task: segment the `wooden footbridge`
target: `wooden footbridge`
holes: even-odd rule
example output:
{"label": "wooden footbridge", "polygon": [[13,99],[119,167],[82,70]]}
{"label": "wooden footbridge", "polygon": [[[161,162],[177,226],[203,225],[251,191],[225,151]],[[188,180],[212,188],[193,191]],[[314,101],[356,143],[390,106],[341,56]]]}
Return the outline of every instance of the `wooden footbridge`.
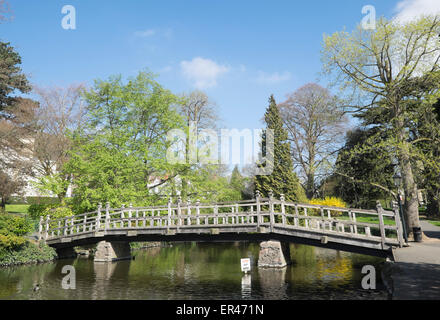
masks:
{"label": "wooden footbridge", "polygon": [[[279,200],[273,197],[263,198],[257,193],[255,200],[212,204],[194,203],[180,201],[163,206],[110,208],[108,202],[104,209],[100,204],[96,211],[53,220],[49,216],[40,220],[39,238],[58,250],[92,244],[102,241],[113,242],[150,241],[260,241],[277,240],[285,242],[299,243],[378,256],[387,256],[391,254],[391,248],[404,245],[401,221],[399,215],[398,207],[394,206],[393,211],[385,211],[378,202],[377,210],[331,207],[285,201],[282,194]],[[371,223],[360,222],[358,217],[372,217]]]}

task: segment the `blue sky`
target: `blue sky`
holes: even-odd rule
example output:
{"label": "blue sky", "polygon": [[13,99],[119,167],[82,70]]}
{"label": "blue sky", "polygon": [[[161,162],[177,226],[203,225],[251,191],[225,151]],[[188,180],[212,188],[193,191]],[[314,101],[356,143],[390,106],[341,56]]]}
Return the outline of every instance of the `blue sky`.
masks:
{"label": "blue sky", "polygon": [[[342,30],[345,26],[349,31],[363,19],[362,8],[366,5],[374,5],[377,16],[393,17],[397,15],[412,15],[421,10],[432,10],[439,7],[438,0],[365,0],[251,1],[217,1],[213,0],[157,1],[51,0],[37,1],[9,0],[15,18],[10,22],[0,24],[1,40],[10,42],[22,56],[24,71],[34,84],[41,86],[66,86],[72,83],[84,82],[89,85],[97,78],[104,79],[113,74],[121,74],[125,77],[133,76],[140,70],[146,68],[159,74],[157,80],[165,87],[176,93],[188,92],[196,88],[203,89],[218,105],[222,121],[221,128],[260,128],[269,95],[273,93],[278,102],[284,100],[286,94],[309,82],[316,81],[321,68],[320,53],[323,34]],[[61,10],[64,5],[73,5],[76,10],[76,30],[64,30],[61,25],[62,16]]]}

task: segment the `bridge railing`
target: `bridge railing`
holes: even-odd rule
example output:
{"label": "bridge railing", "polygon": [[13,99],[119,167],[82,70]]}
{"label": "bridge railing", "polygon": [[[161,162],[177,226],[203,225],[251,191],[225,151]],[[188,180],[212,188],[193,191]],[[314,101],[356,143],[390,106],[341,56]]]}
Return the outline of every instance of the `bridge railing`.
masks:
{"label": "bridge railing", "polygon": [[263,198],[257,195],[256,199],[236,202],[226,202],[213,204],[185,202],[180,201],[162,206],[141,207],[123,206],[119,208],[110,208],[108,202],[104,208],[100,204],[96,211],[52,220],[49,216],[40,220],[39,234],[41,239],[51,239],[95,232],[128,229],[177,230],[187,228],[205,228],[263,227],[273,232],[281,228],[288,229],[305,230],[327,234],[337,234],[347,237],[375,240],[381,243],[383,248],[387,244],[403,246],[402,224],[396,204],[392,211],[385,211],[378,202],[377,210],[369,210],[323,206],[290,202],[285,200],[282,194],[279,200],[273,197]]}

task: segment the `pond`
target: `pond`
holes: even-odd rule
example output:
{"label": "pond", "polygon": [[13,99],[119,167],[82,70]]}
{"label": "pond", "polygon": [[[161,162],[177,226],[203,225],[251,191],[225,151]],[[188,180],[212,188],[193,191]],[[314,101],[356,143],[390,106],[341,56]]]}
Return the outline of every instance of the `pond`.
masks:
{"label": "pond", "polygon": [[[236,243],[182,243],[133,251],[134,260],[109,263],[93,263],[93,257],[57,261],[50,263],[4,268],[0,269],[0,299],[141,299],[145,300],[158,299],[209,299],[269,299],[273,300],[290,299],[389,299],[381,280],[380,269],[384,259],[302,245],[290,244],[290,250],[293,263],[284,269],[261,269],[256,266],[259,249],[258,243],[235,242]],[[361,271],[364,265],[372,265],[376,268],[377,283],[376,290],[363,290],[361,284],[364,275]],[[66,274],[61,272],[65,265],[72,265],[75,269],[75,289],[62,289],[62,281]],[[241,271],[240,258],[251,258],[252,270],[246,275]],[[35,291],[34,287],[38,284],[40,289]]]}

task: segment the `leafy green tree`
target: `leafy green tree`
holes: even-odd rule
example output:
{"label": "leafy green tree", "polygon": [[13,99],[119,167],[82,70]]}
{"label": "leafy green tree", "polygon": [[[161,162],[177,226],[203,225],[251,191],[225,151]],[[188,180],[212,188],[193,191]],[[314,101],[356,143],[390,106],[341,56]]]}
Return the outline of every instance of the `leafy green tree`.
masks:
{"label": "leafy green tree", "polygon": [[[366,113],[379,107],[384,110],[379,112],[378,123],[389,130],[388,139],[380,142],[397,159],[402,177],[405,197],[405,209],[406,219],[411,236],[413,227],[420,227],[418,211],[418,191],[414,169],[417,149],[411,141],[409,125],[418,119],[412,118],[413,113],[408,112],[408,105],[404,103],[408,98],[417,94],[421,98],[430,100],[434,96],[438,96],[439,90],[432,92],[416,90],[409,84],[417,77],[421,75],[427,77],[440,70],[440,47],[438,43],[438,36],[440,32],[440,16],[426,16],[417,20],[403,24],[396,21],[389,21],[382,19],[376,21],[376,30],[365,30],[360,26],[353,33],[344,32],[337,32],[330,36],[324,36],[324,48],[322,54],[325,74],[334,76],[334,83],[339,85],[345,95],[353,94],[349,99],[352,103],[348,105],[354,113]],[[384,112],[389,115],[386,123],[382,121]],[[356,150],[361,154],[365,149]]]}
{"label": "leafy green tree", "polygon": [[[336,183],[335,190],[335,194],[353,206],[364,208],[374,208],[376,204],[376,200],[389,198],[392,196],[385,190],[367,183],[371,181],[390,190],[394,188],[393,182],[394,166],[393,160],[390,156],[388,150],[377,145],[377,141],[369,141],[370,137],[380,138],[376,134],[378,129],[362,129],[358,128],[347,133],[347,139],[344,147],[340,150],[336,163],[333,177]],[[365,148],[368,150],[360,154],[351,151],[357,148],[364,147],[364,144],[372,144],[378,146],[375,148]]]}
{"label": "leafy green tree", "polygon": [[[124,203],[143,204],[159,200],[150,190],[175,178],[179,172],[179,165],[173,164],[167,161],[167,150],[173,142],[167,141],[167,134],[171,129],[184,126],[181,118],[173,106],[180,101],[177,97],[156,82],[152,73],[142,72],[124,84],[120,76],[112,77],[107,81],[96,81],[94,87],[84,94],[87,105],[87,126],[80,132],[73,135],[74,145],[70,160],[66,166],[72,174],[75,187],[73,201],[74,207],[81,211],[95,207],[97,203],[109,201],[114,207]],[[152,185],[151,181],[158,177],[160,182]]]}
{"label": "leafy green tree", "polygon": [[255,189],[261,192],[263,196],[268,196],[272,190],[274,196],[279,198],[281,194],[284,194],[286,200],[295,201],[305,201],[305,194],[303,189],[299,182],[299,180],[293,169],[293,164],[290,149],[290,145],[288,141],[288,135],[283,125],[279,109],[272,94],[269,100],[269,105],[265,113],[264,119],[267,129],[273,130],[273,151],[266,147],[267,134],[267,130],[263,131],[261,146],[261,155],[265,157],[268,153],[272,153],[273,159],[273,172],[268,175],[255,175]]}

